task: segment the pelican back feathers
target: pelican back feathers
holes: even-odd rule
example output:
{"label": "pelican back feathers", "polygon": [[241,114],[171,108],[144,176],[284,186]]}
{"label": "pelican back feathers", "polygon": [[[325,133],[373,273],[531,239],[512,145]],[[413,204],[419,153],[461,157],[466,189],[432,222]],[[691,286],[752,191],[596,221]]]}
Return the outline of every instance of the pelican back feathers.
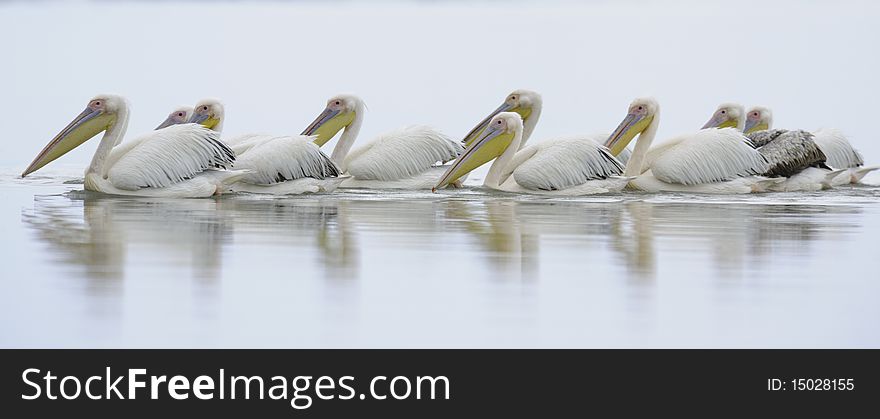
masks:
{"label": "pelican back feathers", "polygon": [[395,130],[381,135],[370,143],[351,152],[344,161],[343,169],[358,179],[388,181],[410,178],[429,169],[438,162],[444,163],[454,159],[463,153],[463,148],[460,143],[427,126],[412,126]]}
{"label": "pelican back feathers", "polygon": [[813,134],[802,130],[791,130],[772,129],[774,130],[758,131],[747,136],[756,146],[760,144],[758,151],[768,160],[769,168],[762,175],[769,177],[789,177],[796,174],[809,167],[817,167],[826,168],[825,163],[826,157],[813,140]]}
{"label": "pelican back feathers", "polygon": [[211,168],[227,168],[232,166],[236,158],[234,152],[220,140],[219,133],[196,124],[178,124],[154,131],[120,147],[120,152],[112,153],[108,159],[112,164],[107,170],[107,177],[113,186],[119,189],[132,191],[144,188],[163,188],[190,178],[201,172]]}
{"label": "pelican back feathers", "polygon": [[313,143],[314,137],[297,135],[298,136],[287,136],[271,137],[251,146],[249,150],[239,156],[235,168],[247,170],[251,172],[241,180],[242,182],[260,185],[269,185],[302,178],[309,178],[322,179],[340,176],[340,171],[327,155],[323,153],[317,145]]}
{"label": "pelican back feathers", "polygon": [[853,148],[851,144],[843,133],[836,129],[820,129],[814,132],[814,141],[827,157],[826,163],[833,168],[853,168],[863,166],[864,162],[863,158],[859,152]]}
{"label": "pelican back feathers", "polygon": [[[561,190],[586,183],[587,181],[603,179],[622,175],[625,167],[611,153],[609,149],[597,143],[608,136],[596,136],[596,138],[572,137],[546,141],[527,147],[516,154],[508,170],[512,170],[515,182],[526,189],[537,190]],[[523,161],[517,157],[521,156],[530,156]]]}
{"label": "pelican back feathers", "polygon": [[711,128],[668,141],[670,146],[650,164],[653,175],[662,182],[685,185],[693,185],[727,181],[742,177],[764,173],[769,167],[767,160],[751,145],[750,141],[734,128]]}

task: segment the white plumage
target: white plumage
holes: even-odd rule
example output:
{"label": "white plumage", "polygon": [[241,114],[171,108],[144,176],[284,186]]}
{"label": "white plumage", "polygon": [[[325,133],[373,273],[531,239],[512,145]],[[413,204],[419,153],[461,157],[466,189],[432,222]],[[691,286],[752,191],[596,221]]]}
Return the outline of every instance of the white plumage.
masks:
{"label": "white plumage", "polygon": [[768,169],[768,164],[764,157],[748,143],[748,139],[735,129],[731,128],[718,129],[710,128],[691,134],[686,137],[673,140],[674,144],[657,157],[650,166],[655,177],[662,182],[686,185],[693,185],[727,181],[741,177],[759,174]]}
{"label": "white plumage", "polygon": [[587,137],[572,137],[546,141],[524,148],[516,154],[506,170],[511,171],[516,183],[527,189],[551,191],[567,189],[594,180],[605,179],[623,174],[624,166],[610,154],[609,150],[597,142],[607,138],[607,134]]}
{"label": "white plumage", "polygon": [[381,135],[368,144],[352,150],[344,160],[342,169],[358,180],[392,181],[413,177],[428,170],[437,163],[443,163],[453,160],[463,152],[462,145],[428,126],[411,126],[394,130]]}
{"label": "white plumage", "polygon": [[858,167],[863,165],[864,161],[860,153],[854,149],[843,133],[836,129],[819,129],[813,133],[814,141],[826,156],[826,164],[836,169],[842,169]]}
{"label": "white plumage", "polygon": [[218,133],[196,124],[181,124],[154,131],[114,149],[109,159],[106,171],[110,182],[115,187],[123,190],[134,191],[143,188],[163,188],[190,178],[201,172],[211,168],[229,168],[235,159],[234,153],[220,141]]}
{"label": "white plumage", "polygon": [[51,141],[24,172],[24,176],[40,168],[102,132],[104,133],[91,162],[85,172],[83,184],[86,190],[117,195],[160,197],[205,197],[218,194],[248,172],[239,170],[221,170],[233,165],[236,156],[219,138],[219,133],[195,124],[173,125],[153,131],[134,140],[122,143],[129,122],[129,105],[123,97],[115,95],[99,95],[91,99],[86,109]]}
{"label": "white plumage", "polygon": [[438,165],[456,159],[463,151],[463,147],[435,129],[420,125],[405,127],[384,133],[365,145],[351,150],[363,124],[366,108],[364,102],[356,95],[340,94],[329,99],[323,112],[302,133],[308,135],[317,135],[316,143],[324,145],[341,131],[331,156],[332,161],[338,165],[348,178],[339,186],[343,188],[407,189],[429,188],[435,179],[427,179],[436,175]]}
{"label": "white plumage", "polygon": [[238,157],[235,168],[251,171],[248,175],[242,178],[242,182],[258,185],[267,185],[304,178],[324,179],[330,177],[336,177],[340,174],[338,169],[313,141],[313,137],[305,136],[281,136],[268,138],[256,137],[251,140],[250,148]]}
{"label": "white plumage", "polygon": [[[512,112],[500,112],[491,118],[486,130],[468,146],[468,150],[444,174],[435,188],[441,188],[454,181],[460,167],[476,159],[480,161],[494,160],[484,180],[483,186],[509,192],[561,196],[574,196],[613,192],[622,190],[631,178],[618,176],[623,170],[623,166],[610,153],[608,149],[594,141],[605,136],[575,137],[547,141],[519,150],[525,137],[522,119],[519,114]],[[514,134],[500,155],[486,154],[480,155],[482,147],[492,141],[490,136]],[[479,166],[475,164],[471,170]]]}
{"label": "white plumage", "polygon": [[224,141],[235,153],[238,156],[245,153],[253,147],[277,136],[268,134],[244,134],[223,139]]}
{"label": "white plumage", "polygon": [[795,174],[788,177],[779,177],[780,182],[771,186],[768,190],[779,192],[808,191],[818,191],[831,188],[834,179],[848,169],[843,169],[829,170],[824,168],[814,167],[808,167]]}
{"label": "white plumage", "polygon": [[[314,143],[315,137],[302,135],[280,136],[258,133],[238,135],[227,139],[227,143],[237,156],[235,167],[248,172],[227,188],[228,191],[283,195],[334,191],[345,178],[340,176],[340,170],[320,149],[318,145]],[[215,99],[207,99],[199,102],[196,106],[191,120],[212,124],[218,133],[222,128],[225,111],[223,104]]]}

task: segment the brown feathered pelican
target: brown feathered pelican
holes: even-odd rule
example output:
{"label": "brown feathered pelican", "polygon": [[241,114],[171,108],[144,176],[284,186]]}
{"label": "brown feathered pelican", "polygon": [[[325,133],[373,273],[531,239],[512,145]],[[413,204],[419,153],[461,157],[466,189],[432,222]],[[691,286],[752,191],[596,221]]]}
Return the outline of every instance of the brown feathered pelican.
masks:
{"label": "brown feathered pelican", "polygon": [[769,163],[768,169],[761,175],[769,177],[781,177],[787,179],[769,188],[774,191],[814,191],[830,188],[832,180],[843,171],[833,170],[825,164],[826,156],[816,142],[812,133],[800,130],[769,129],[772,119],[755,118],[753,109],[747,113],[741,105],[733,103],[727,103],[719,106],[704,128],[717,127],[734,127],[744,131],[752,144]]}
{"label": "brown feathered pelican", "polygon": [[[835,169],[846,169],[832,180],[831,185],[836,186],[851,183],[858,183],[871,171],[877,170],[880,166],[865,167],[862,155],[851,144],[846,137],[840,130],[823,128],[813,132],[814,141],[826,156],[826,164]],[[755,106],[748,111],[744,128],[746,134],[758,131],[771,129],[773,124],[773,117],[772,112],[769,108],[761,106]]]}

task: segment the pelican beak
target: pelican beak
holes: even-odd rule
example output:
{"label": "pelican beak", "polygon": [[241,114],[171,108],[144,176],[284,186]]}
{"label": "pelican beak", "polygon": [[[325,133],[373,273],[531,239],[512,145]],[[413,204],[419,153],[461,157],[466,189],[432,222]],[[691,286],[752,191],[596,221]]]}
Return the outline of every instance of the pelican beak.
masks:
{"label": "pelican beak", "polygon": [[220,120],[214,117],[208,113],[194,113],[186,123],[195,123],[200,124],[209,129],[213,129],[219,124]]}
{"label": "pelican beak", "polygon": [[724,128],[731,127],[736,128],[737,124],[735,120],[731,118],[726,115],[715,114],[701,129],[714,128]]}
{"label": "pelican beak", "polygon": [[98,109],[87,108],[79,115],[48,143],[21,175],[23,177],[39,169],[67,153],[108,128],[114,121],[114,116],[107,114],[102,110]]}
{"label": "pelican beak", "polygon": [[169,117],[153,130],[157,130],[171,126],[177,124],[177,122],[171,117]]}
{"label": "pelican beak", "polygon": [[515,135],[513,131],[508,132],[498,129],[493,126],[490,126],[485,128],[466,150],[444,174],[432,191],[433,192],[454,182],[463,176],[486,163],[499,156],[504,152],[511,143]]}
{"label": "pelican beak", "polygon": [[314,141],[319,147],[324,145],[331,139],[341,130],[349,125],[354,121],[355,113],[354,111],[333,110],[328,107],[323,110],[318,116],[302,133],[303,135],[316,137]]}
{"label": "pelican beak", "polygon": [[636,135],[647,129],[653,119],[653,116],[647,117],[643,115],[633,113],[629,113],[609,137],[606,141],[604,145],[611,151],[612,155],[617,156],[631,141]]}
{"label": "pelican beak", "polygon": [[744,126],[744,131],[743,129],[744,134],[750,134],[754,132],[765,130],[769,130],[769,125],[759,120],[751,119],[747,119]]}
{"label": "pelican beak", "polygon": [[468,147],[472,143],[478,138],[495,115],[512,109],[511,105],[505,102],[487,116],[474,127],[471,131],[467,133],[463,140],[461,141],[464,147]]}

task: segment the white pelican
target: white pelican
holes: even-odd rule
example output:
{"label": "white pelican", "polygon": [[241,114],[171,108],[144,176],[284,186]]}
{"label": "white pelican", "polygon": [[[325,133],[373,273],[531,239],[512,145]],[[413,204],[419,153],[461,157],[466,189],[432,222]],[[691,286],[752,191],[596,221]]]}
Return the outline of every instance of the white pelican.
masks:
{"label": "white pelican", "polygon": [[[640,98],[632,102],[626,117],[608,139],[605,144],[613,154],[617,153],[638,135],[638,139],[623,176],[639,176],[628,183],[630,188],[652,192],[663,191],[705,193],[742,193],[761,192],[780,180],[755,175],[765,172],[770,167],[766,160],[736,128],[705,129],[669,140],[648,152],[659,125],[659,105],[653,98]],[[728,110],[720,110],[715,114],[726,115]],[[647,164],[649,169],[642,172]]]}
{"label": "white pelican", "polygon": [[502,112],[515,112],[521,116],[523,125],[522,141],[519,148],[523,148],[533,132],[540,118],[542,111],[542,96],[536,92],[524,89],[517,89],[508,95],[503,103],[474,127],[465,137],[462,141],[463,146],[467,147],[482,134],[483,130],[488,126],[493,117]]}
{"label": "white pelican", "polygon": [[[229,191],[283,195],[289,195],[306,193],[331,192],[344,180],[335,164],[313,143],[314,137],[306,136],[279,136],[255,134],[247,134],[229,139],[230,146],[237,156],[235,168],[250,171],[229,187]],[[190,122],[198,123],[219,133],[222,129],[224,118],[224,105],[217,99],[205,99],[196,104]]]}
{"label": "white pelican", "polygon": [[772,113],[769,108],[761,106],[753,106],[747,113],[746,120],[744,124],[743,131],[746,135],[759,131],[768,130],[772,128],[773,122],[773,118]]}
{"label": "white pelican", "polygon": [[709,121],[705,124],[703,128],[720,127],[735,127],[745,133],[752,145],[767,159],[769,166],[762,176],[784,179],[768,188],[772,191],[816,191],[830,188],[832,179],[841,173],[834,171],[825,164],[826,157],[815,142],[813,134],[802,130],[768,130],[772,123],[772,116],[765,107],[756,107],[746,112],[740,104],[721,104]]}
{"label": "white pelican", "polygon": [[129,109],[126,99],[115,95],[98,95],[89,101],[87,107],[42,150],[21,176],[24,177],[63,155],[100,133],[105,132],[93,158],[85,173],[84,186],[86,190],[121,195],[160,197],[205,197],[221,193],[224,186],[242,176],[245,172],[213,169],[231,167],[235,159],[234,153],[221,141],[217,133],[195,124],[176,125],[154,131],[120,145],[128,125]]}
{"label": "white pelican", "polygon": [[[859,183],[864,176],[871,172],[880,168],[880,166],[865,167],[863,157],[851,144],[843,133],[836,129],[823,129],[812,132],[814,141],[826,157],[826,164],[835,169],[844,169],[839,175],[833,178],[830,185],[837,186],[852,183]],[[772,111],[765,107],[757,106],[749,109],[745,130],[747,134],[761,130],[772,129],[773,121]]]}
{"label": "white pelican", "polygon": [[[461,176],[500,155],[493,166],[507,162],[498,179],[485,178],[484,186],[505,191],[547,195],[582,195],[620,191],[627,183],[628,179],[620,176],[625,168],[601,143],[608,135],[570,137],[545,141],[528,147],[523,146],[533,131],[540,116],[542,103],[541,97],[537,93],[525,90],[517,90],[510,94],[501,105],[469,132],[463,141],[467,146],[465,153],[469,161],[463,162],[457,173],[451,170],[446,172],[451,177],[448,182],[441,182],[441,186],[455,181]],[[484,133],[488,130],[498,131],[489,125],[494,121],[509,126],[510,133],[500,135],[500,140],[487,139],[479,149],[473,149],[478,139],[485,138]],[[522,129],[515,147],[503,145],[513,140],[517,123],[493,118],[503,112],[512,112],[520,116]],[[516,153],[509,159],[504,158],[503,153]]]}
{"label": "white pelican", "polygon": [[465,152],[444,174],[432,190],[451,184],[473,170],[495,158],[482,185],[490,188],[512,192],[560,195],[578,195],[620,191],[630,178],[616,176],[623,172],[623,165],[613,157],[607,149],[589,138],[573,138],[546,142],[548,147],[532,146],[519,151],[524,137],[524,125],[520,114],[515,112],[501,112],[494,115],[483,128],[479,129],[479,135],[471,140]]}
{"label": "white pelican", "polygon": [[370,143],[350,151],[362,125],[365,111],[365,104],[358,96],[343,94],[329,99],[325,108],[311,124],[301,134],[315,137],[315,143],[319,146],[324,145],[340,131],[342,132],[332,153],[331,158],[349,178],[339,187],[348,188],[409,189],[422,189],[430,187],[445,169],[443,164],[456,158],[464,151],[462,146],[436,130],[425,126],[409,126],[379,135]]}
{"label": "white pelican", "polygon": [[168,127],[168,126],[180,124],[187,123],[193,112],[193,108],[189,106],[180,106],[171,112],[168,116],[160,125],[155,128],[156,130]]}
{"label": "white pelican", "polygon": [[735,103],[725,103],[720,105],[713,114],[709,121],[708,120],[701,129],[712,128],[725,128],[729,127],[738,129],[739,131],[743,131],[746,121],[746,119],[743,106]]}

